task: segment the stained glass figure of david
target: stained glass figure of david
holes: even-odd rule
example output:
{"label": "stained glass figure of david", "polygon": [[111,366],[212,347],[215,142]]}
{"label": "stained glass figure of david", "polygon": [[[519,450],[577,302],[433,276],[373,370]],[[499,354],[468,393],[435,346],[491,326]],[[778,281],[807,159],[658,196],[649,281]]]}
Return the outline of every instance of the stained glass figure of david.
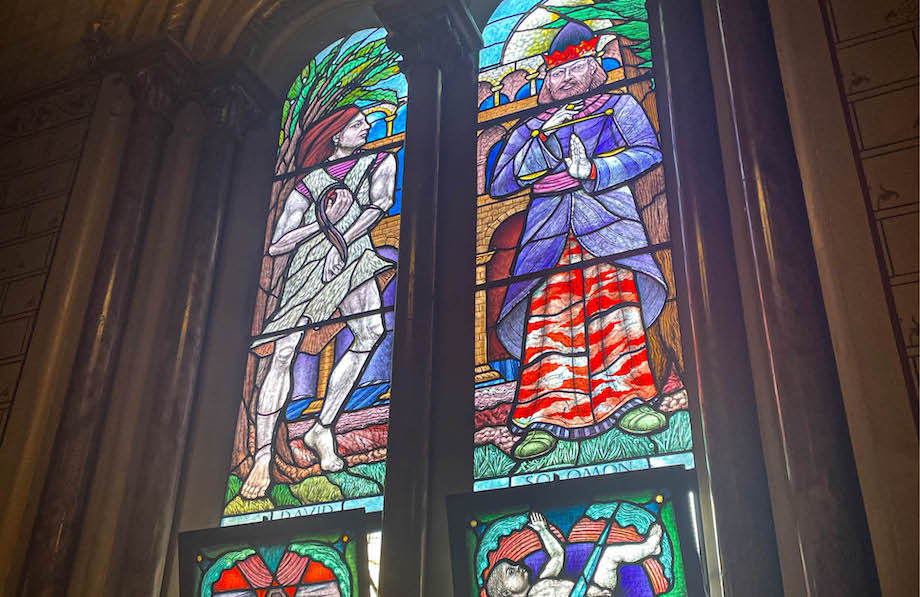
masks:
{"label": "stained glass figure of david", "polygon": [[[589,27],[573,21],[559,29],[545,57],[546,77],[537,99],[542,104],[573,100],[546,110],[512,130],[496,164],[489,193],[498,198],[529,188],[532,193],[511,273],[521,277],[508,288],[497,323],[497,336],[509,353],[520,358],[521,372],[508,427],[522,436],[511,454],[522,461],[550,454],[559,439],[576,440],[597,436],[615,426],[630,434],[650,434],[667,427],[667,418],[654,407],[660,400],[646,350],[646,328],[656,321],[667,299],[667,282],[651,254],[641,251],[649,246],[648,235],[628,183],[656,166],[663,160],[655,131],[639,103],[629,94],[589,92],[606,83],[606,74],[596,53],[598,38]],[[551,268],[563,268],[542,276],[534,274]],[[617,255],[608,261],[597,259]]]}
{"label": "stained glass figure of david", "polygon": [[269,485],[275,427],[289,397],[295,357],[307,334],[317,335],[310,343],[324,346],[322,328],[317,331],[303,327],[335,317],[343,318],[354,339],[332,368],[327,381],[325,399],[316,420],[303,437],[303,445],[317,456],[322,472],[340,472],[346,464],[338,453],[333,426],[385,330],[383,315],[378,311],[383,303],[377,275],[396,265],[376,252],[369,233],[393,205],[397,162],[390,152],[371,152],[354,159],[347,159],[365,144],[370,127],[364,114],[355,106],[339,108],[305,132],[298,154],[299,167],[308,171],[285,200],[273,232],[267,254],[275,258],[287,256],[288,265],[272,293],[278,297],[277,309],[264,321],[259,340],[253,342],[253,349],[266,342],[276,342],[256,403],[254,462],[239,493],[249,500],[264,496]]}

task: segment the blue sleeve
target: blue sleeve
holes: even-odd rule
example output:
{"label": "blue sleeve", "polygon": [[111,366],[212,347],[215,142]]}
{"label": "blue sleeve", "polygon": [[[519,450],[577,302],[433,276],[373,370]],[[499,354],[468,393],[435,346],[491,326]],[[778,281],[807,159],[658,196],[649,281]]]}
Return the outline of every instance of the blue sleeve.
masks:
{"label": "blue sleeve", "polygon": [[537,127],[540,121],[531,121],[520,126],[514,130],[496,164],[495,171],[489,191],[492,196],[504,196],[521,190],[558,167],[562,160],[562,148],[554,133],[544,138]]}
{"label": "blue sleeve", "polygon": [[613,116],[607,120],[602,136],[608,139],[614,138],[622,139],[618,147],[608,148],[603,141],[598,144],[598,153],[592,158],[597,174],[593,179],[584,181],[585,190],[596,192],[619,186],[661,163],[662,156],[655,131],[645,112],[635,98],[630,95],[619,96],[614,108]]}

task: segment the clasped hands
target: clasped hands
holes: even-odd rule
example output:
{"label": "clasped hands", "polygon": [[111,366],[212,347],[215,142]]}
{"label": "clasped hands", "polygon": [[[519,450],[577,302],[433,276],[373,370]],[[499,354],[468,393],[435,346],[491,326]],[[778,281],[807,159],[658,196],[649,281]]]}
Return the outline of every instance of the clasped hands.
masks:
{"label": "clasped hands", "polygon": [[[593,168],[592,162],[587,155],[587,151],[583,142],[573,130],[570,137],[569,157],[564,158],[569,175],[576,180],[586,180],[590,178]],[[575,117],[584,107],[584,100],[562,106],[553,113],[541,126],[541,130],[545,132],[552,131]]]}
{"label": "clasped hands", "polygon": [[564,159],[568,169],[569,175],[573,178],[579,180],[586,180],[590,178],[593,170],[593,163],[587,156],[587,152],[585,147],[578,135],[573,132],[570,138],[570,156]]}

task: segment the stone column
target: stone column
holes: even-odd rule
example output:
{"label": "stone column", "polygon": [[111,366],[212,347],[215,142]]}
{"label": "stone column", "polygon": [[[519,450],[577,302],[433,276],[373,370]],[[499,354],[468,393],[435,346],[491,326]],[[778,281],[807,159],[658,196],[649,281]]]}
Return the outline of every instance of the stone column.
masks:
{"label": "stone column", "polygon": [[497,83],[492,85],[490,90],[491,90],[493,97],[493,106],[496,107],[500,105],[500,100],[501,92],[503,87],[501,83]]}
{"label": "stone column", "polygon": [[780,596],[783,591],[749,355],[727,195],[718,137],[712,83],[708,68],[702,16],[693,2],[661,2],[649,6],[654,35],[653,55],[660,74],[657,97],[666,165],[666,178],[682,340],[684,345],[686,381],[697,398],[690,403],[696,448],[700,514],[711,595]]}
{"label": "stone column", "polygon": [[537,80],[540,74],[538,70],[532,73],[525,76],[528,83],[530,96],[535,96],[538,94],[537,85]]}
{"label": "stone column", "polygon": [[158,595],[166,553],[174,526],[173,522],[191,411],[196,393],[200,359],[205,337],[215,271],[238,147],[247,127],[267,111],[274,97],[255,77],[241,67],[227,65],[203,74],[201,88],[195,95],[206,116],[208,125],[205,131],[174,287],[173,298],[158,334],[159,362],[154,364],[154,383],[146,398],[156,405],[142,427],[141,449],[120,515],[116,543],[117,567],[111,571],[110,593],[114,595]]}
{"label": "stone column", "polygon": [[[424,595],[450,595],[452,591],[452,570],[450,558],[446,496],[471,491],[473,482],[474,382],[471,370],[477,362],[474,358],[475,327],[473,321],[476,268],[476,159],[477,77],[478,53],[481,43],[478,30],[469,15],[458,14],[454,23],[459,41],[456,53],[446,57],[442,95],[441,161],[439,188],[440,206],[437,214],[438,242],[435,305],[436,341],[432,395],[431,463],[438,463],[431,470],[430,488],[429,531],[425,547],[425,566],[423,570]],[[487,366],[486,380],[500,377]]]}
{"label": "stone column", "polygon": [[422,51],[413,51],[412,43],[421,41],[406,22],[399,28],[387,24],[391,34],[389,44],[405,56],[401,68],[408,78],[408,103],[403,190],[400,227],[399,268],[395,314],[391,396],[387,456],[387,480],[384,494],[383,551],[386,555],[381,568],[380,593],[410,596],[420,596],[423,541],[427,528],[428,485],[434,312],[433,306],[436,233],[434,224],[438,206],[439,138],[442,73],[438,65]]}
{"label": "stone column", "polygon": [[136,104],[123,160],[73,367],[65,406],[55,438],[52,456],[30,541],[19,594],[40,597],[60,596],[66,593],[95,464],[121,342],[135,281],[137,265],[161,165],[164,143],[171,129],[171,121],[188,67],[184,53],[171,43],[163,43],[145,50],[119,63],[118,68],[125,69]]}
{"label": "stone column", "polygon": [[742,196],[737,198],[735,225],[741,283],[764,450],[772,499],[785,595],[878,595],[880,591],[820,285],[803,191],[785,103],[767,2],[763,0],[716,0],[715,5],[722,39],[716,62],[725,64],[728,75],[730,111],[728,136],[737,143],[730,151],[738,160]]}
{"label": "stone column", "polygon": [[[388,437],[387,477],[383,519],[383,554],[380,587],[381,594],[413,597],[423,594],[425,552],[430,531],[429,510],[431,495],[432,396],[434,384],[436,268],[445,232],[437,224],[443,185],[439,183],[441,168],[444,67],[445,57],[459,55],[467,42],[463,32],[472,23],[460,1],[448,0],[411,14],[396,2],[379,2],[375,9],[390,33],[389,45],[404,57],[401,67],[409,83],[403,196],[400,230],[400,253],[395,319],[392,396]],[[464,346],[469,353],[466,368],[467,377],[472,365],[471,341]],[[473,258],[471,253],[462,266],[469,273]],[[470,159],[470,177],[475,176]]]}

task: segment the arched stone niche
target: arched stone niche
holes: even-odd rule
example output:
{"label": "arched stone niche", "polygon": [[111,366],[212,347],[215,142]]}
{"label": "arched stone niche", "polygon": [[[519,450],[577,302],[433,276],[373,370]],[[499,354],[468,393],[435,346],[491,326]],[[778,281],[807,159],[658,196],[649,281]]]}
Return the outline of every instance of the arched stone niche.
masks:
{"label": "arched stone niche", "polygon": [[[207,339],[202,355],[199,389],[190,431],[182,491],[179,497],[176,518],[178,531],[218,526],[221,513],[245,369],[246,350],[261,259],[262,242],[270,192],[282,101],[292,81],[312,56],[337,39],[361,29],[382,26],[369,3],[323,1],[295,14],[281,14],[260,24],[264,28],[258,32],[243,30],[238,43],[249,46],[235,48],[234,53],[246,52],[246,61],[258,76],[264,80],[277,96],[276,110],[244,139],[237,162],[214,289]],[[164,580],[170,596],[178,595],[178,561],[174,554],[166,566]],[[395,229],[385,240],[395,243]]]}

